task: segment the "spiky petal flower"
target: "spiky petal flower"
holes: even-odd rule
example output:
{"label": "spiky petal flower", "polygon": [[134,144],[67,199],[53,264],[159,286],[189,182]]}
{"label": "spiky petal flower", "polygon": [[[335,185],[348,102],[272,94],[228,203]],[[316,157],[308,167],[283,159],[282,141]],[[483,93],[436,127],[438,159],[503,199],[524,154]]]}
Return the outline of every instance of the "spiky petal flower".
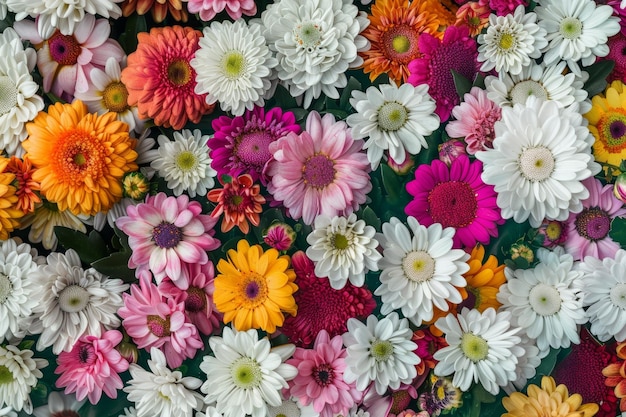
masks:
{"label": "spiky petal flower", "polygon": [[40,190],[40,186],[39,182],[34,180],[32,177],[37,168],[32,168],[32,164],[28,157],[21,159],[12,155],[5,169],[6,173],[15,174],[16,192],[18,199],[16,203],[16,207],[26,214],[35,211],[35,204],[41,203],[41,199],[38,193]]}
{"label": "spiky petal flower", "polygon": [[260,222],[260,218],[259,214],[262,213],[262,205],[267,201],[261,194],[260,184],[254,184],[251,175],[247,174],[243,174],[235,178],[231,177],[221,177],[219,182],[223,185],[223,189],[211,189],[207,195],[208,200],[217,204],[211,214],[212,217],[216,219],[223,214],[224,216],[221,223],[221,232],[227,232],[236,226],[246,235],[250,229],[249,222],[254,226],[258,226]]}
{"label": "spiky petal flower", "polygon": [[32,414],[33,406],[30,396],[31,391],[37,384],[39,379],[43,377],[42,368],[48,366],[47,359],[33,358],[34,352],[29,349],[22,349],[10,344],[0,346],[0,375],[2,375],[2,384],[0,384],[0,407],[8,406],[17,411],[22,410],[28,414]]}
{"label": "spiky petal flower", "polygon": [[8,239],[10,234],[20,223],[20,219],[25,213],[17,207],[19,198],[16,194],[17,190],[13,183],[16,175],[6,171],[10,159],[0,156],[0,240],[4,240]]}

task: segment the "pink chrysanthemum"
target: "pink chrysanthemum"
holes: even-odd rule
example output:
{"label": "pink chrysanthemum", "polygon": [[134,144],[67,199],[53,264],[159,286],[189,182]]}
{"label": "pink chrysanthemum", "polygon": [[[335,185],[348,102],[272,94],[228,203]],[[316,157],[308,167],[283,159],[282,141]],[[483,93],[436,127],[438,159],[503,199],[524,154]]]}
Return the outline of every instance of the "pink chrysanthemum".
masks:
{"label": "pink chrysanthemum", "polygon": [[201,203],[194,201],[189,201],[189,197],[184,194],[178,197],[168,196],[164,193],[160,193],[155,196],[149,196],[144,203],[127,206],[127,216],[119,217],[116,221],[117,227],[129,236],[129,244],[133,252],[128,263],[129,268],[138,268],[137,273],[149,269],[159,283],[165,276],[178,279],[185,272],[182,268],[182,263],[193,263],[206,264],[209,259],[206,251],[216,249],[220,244],[219,240],[213,238],[213,228],[218,220],[208,215],[203,215]]}
{"label": "pink chrysanthemum", "polygon": [[355,383],[347,384],[343,378],[343,373],[346,367],[345,360],[347,354],[343,344],[341,335],[336,335],[331,339],[327,331],[321,330],[317,335],[312,349],[296,348],[293,358],[286,361],[286,363],[295,366],[299,374],[290,382],[289,392],[291,396],[296,397],[301,404],[306,405],[312,404],[315,412],[319,413],[320,417],[332,417],[338,414],[345,415],[354,404],[361,399],[362,394],[356,389]]}
{"label": "pink chrysanthemum", "polygon": [[190,13],[199,14],[200,19],[203,21],[210,21],[219,13],[226,10],[231,19],[235,20],[240,19],[243,15],[250,16],[254,16],[257,11],[255,0],[188,0],[187,4],[187,8]]}
{"label": "pink chrysanthemum", "polygon": [[501,16],[514,13],[514,12],[518,5],[522,4],[525,8],[529,5],[529,0],[489,0],[489,7],[493,10],[496,15]]}
{"label": "pink chrysanthemum", "polygon": [[175,368],[181,365],[184,359],[194,357],[197,350],[204,346],[196,327],[186,318],[184,302],[177,302],[173,299],[164,299],[157,286],[150,281],[149,273],[141,273],[139,283],[131,286],[130,294],[124,293],[124,306],[118,310],[118,315],[123,318],[122,324],[127,334],[131,337],[138,348],[149,350],[153,347],[161,349],[165,355],[169,367]]}
{"label": "pink chrysanthemum", "polygon": [[452,227],[456,229],[454,237],[454,248],[466,247],[473,248],[477,242],[487,245],[492,237],[496,237],[498,233],[497,226],[504,223],[499,208],[496,203],[497,196],[492,185],[485,184],[481,179],[482,163],[478,160],[471,162],[467,156],[461,155],[448,166],[443,162],[438,160],[433,160],[430,165],[426,164],[420,165],[414,174],[416,179],[407,183],[406,190],[415,198],[405,206],[405,213],[410,216],[415,217],[421,225],[428,227],[434,223],[439,223],[444,227]]}
{"label": "pink chrysanthemum", "polygon": [[315,265],[302,251],[298,251],[291,258],[293,268],[296,275],[296,283],[300,289],[294,295],[295,301],[298,306],[298,314],[294,316],[287,316],[281,330],[290,340],[298,346],[310,346],[319,332],[325,330],[333,337],[347,332],[347,322],[349,318],[365,319],[374,309],[376,305],[371,292],[365,287],[355,287],[349,282],[340,290],[336,290],[331,287],[328,279],[315,276],[314,271]]}
{"label": "pink chrysanthemum", "polygon": [[[610,83],[615,80],[619,80],[626,83],[626,35],[622,33],[619,33],[609,39],[607,44],[609,48],[609,53],[605,59],[614,61],[614,68],[608,76],[606,80]],[[622,21],[622,22],[626,22],[626,15]],[[626,14],[626,9],[623,10]]]}
{"label": "pink chrysanthemum", "polygon": [[435,111],[439,116],[442,123],[448,120],[453,107],[459,103],[459,98],[455,86],[452,69],[472,82],[481,67],[477,59],[478,54],[476,40],[469,36],[469,29],[465,26],[460,27],[454,26],[448,26],[446,30],[442,41],[426,32],[419,37],[419,48],[422,55],[409,63],[408,68],[411,74],[407,81],[415,86],[423,84],[429,84],[429,93],[438,106]]}
{"label": "pink chrysanthemum", "polygon": [[191,323],[194,324],[203,335],[211,335],[220,325],[221,315],[216,309],[213,301],[214,285],[214,279],[215,275],[213,263],[210,261],[204,265],[194,264],[188,264],[183,266],[187,271],[189,278],[188,286],[183,289],[178,286],[180,280],[173,281],[168,277],[164,278],[158,287],[159,292],[166,298],[171,298],[177,303],[183,303],[186,315]]}
{"label": "pink chrysanthemum", "polygon": [[583,260],[587,255],[600,259],[607,257],[614,257],[620,246],[609,235],[612,220],[616,217],[626,216],[626,208],[622,208],[624,204],[613,195],[613,187],[610,183],[604,186],[599,180],[592,177],[582,182],[584,186],[588,189],[590,194],[588,198],[582,202],[583,210],[579,213],[571,213],[567,221],[567,239],[564,245],[566,252],[572,255],[575,260]]}
{"label": "pink chrysanthemum", "polygon": [[215,134],[209,140],[207,144],[210,149],[211,165],[218,173],[218,177],[224,175],[237,176],[243,174],[250,174],[255,182],[260,180],[263,185],[267,185],[266,178],[261,175],[265,165],[271,158],[269,144],[275,141],[291,132],[298,134],[302,131],[292,112],[285,112],[280,108],[273,108],[266,113],[262,107],[255,107],[252,111],[248,111],[242,116],[231,118],[227,116],[221,116],[213,120],[212,124]]}
{"label": "pink chrysanthemum", "polygon": [[81,402],[86,396],[92,404],[98,404],[103,391],[110,398],[117,399],[117,390],[123,388],[123,383],[118,373],[128,370],[129,364],[115,348],[123,338],[122,333],[116,330],[110,330],[103,333],[100,337],[89,335],[82,336],[69,352],[63,351],[57,357],[58,366],[54,374],[62,374],[55,383],[58,388],[65,388],[65,394],[76,393],[76,399]]}
{"label": "pink chrysanthemum", "polygon": [[477,87],[473,87],[470,91],[464,95],[464,101],[452,109],[452,116],[456,119],[449,122],[445,128],[448,135],[453,138],[464,138],[467,145],[467,152],[472,155],[479,151],[493,148],[492,143],[495,137],[494,125],[501,117],[501,108],[487,97],[486,91]]}
{"label": "pink chrysanthemum", "polygon": [[366,154],[360,151],[364,144],[362,140],[354,140],[346,123],[342,121],[336,121],[333,115],[329,113],[321,117],[316,111],[312,111],[307,118],[306,131],[299,135],[292,132],[277,141],[270,144],[269,149],[273,156],[268,165],[267,173],[271,179],[266,187],[276,200],[284,205],[293,219],[302,219],[305,224],[311,225],[317,215],[324,214],[330,217],[339,216],[348,216],[366,201],[366,195],[373,188],[369,177],[370,165]]}

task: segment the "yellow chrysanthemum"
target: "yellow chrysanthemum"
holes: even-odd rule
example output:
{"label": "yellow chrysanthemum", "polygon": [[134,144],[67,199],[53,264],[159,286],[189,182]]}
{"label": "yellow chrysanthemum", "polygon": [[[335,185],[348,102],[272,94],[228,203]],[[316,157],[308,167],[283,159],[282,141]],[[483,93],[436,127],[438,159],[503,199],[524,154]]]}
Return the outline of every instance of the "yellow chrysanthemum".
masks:
{"label": "yellow chrysanthemum", "polygon": [[604,94],[598,94],[592,98],[592,109],[583,116],[590,122],[588,128],[595,138],[593,149],[594,156],[597,161],[619,166],[622,160],[626,159],[626,90],[622,81],[616,80],[607,87]]}
{"label": "yellow chrysanthemum", "polygon": [[250,246],[246,239],[241,239],[237,245],[237,250],[230,249],[227,254],[229,261],[222,259],[218,262],[217,268],[219,273],[214,281],[215,289],[213,297],[217,310],[224,314],[224,323],[233,322],[235,328],[240,331],[252,329],[260,329],[273,334],[277,326],[282,326],[284,319],[284,312],[296,316],[297,308],[293,294],[298,288],[295,282],[295,272],[288,267],[290,258],[286,255],[279,256],[279,252],[273,248],[264,252],[260,245]]}
{"label": "yellow chrysanthemum", "polygon": [[599,411],[599,406],[593,403],[589,403],[582,405],[582,396],[578,394],[569,395],[567,387],[563,384],[556,386],[554,379],[548,376],[543,376],[541,384],[541,388],[533,384],[529,385],[527,391],[529,395],[525,395],[519,392],[514,392],[508,397],[503,398],[502,403],[508,412],[502,415],[502,417],[590,417],[595,415]]}
{"label": "yellow chrysanthemum", "polygon": [[37,169],[32,178],[41,183],[41,192],[47,200],[56,203],[61,211],[68,210],[75,214],[93,215],[107,211],[122,198],[121,180],[125,173],[137,170],[135,146],[135,140],[130,138],[128,125],[116,120],[116,114],[110,112],[103,115],[89,114],[87,106],[78,99],[71,104],[57,103],[49,107],[47,112],[40,112],[33,122],[26,125],[29,136],[23,145],[27,152],[27,156]]}
{"label": "yellow chrysanthemum", "polygon": [[12,185],[15,175],[11,173],[5,173],[4,171],[9,163],[9,159],[4,157],[0,157],[0,240],[6,240],[9,238],[9,234],[19,225],[19,218],[25,214],[21,210],[17,208],[18,197],[16,194],[16,188]]}

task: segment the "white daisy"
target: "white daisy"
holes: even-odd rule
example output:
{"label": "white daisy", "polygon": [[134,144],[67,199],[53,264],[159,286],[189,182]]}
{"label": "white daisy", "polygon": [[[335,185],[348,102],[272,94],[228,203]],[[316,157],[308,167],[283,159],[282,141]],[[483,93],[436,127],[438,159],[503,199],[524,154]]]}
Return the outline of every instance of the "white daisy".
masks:
{"label": "white daisy", "polygon": [[[17,417],[17,413],[14,411],[13,411],[12,407],[3,407],[5,408],[0,408],[0,416],[3,417]],[[0,12],[0,19],[2,15]],[[1,9],[0,7],[0,11],[1,13]]]}
{"label": "white daisy", "polygon": [[219,22],[215,21],[208,27],[204,27],[203,34],[199,41],[199,48],[190,62],[197,74],[195,92],[199,94],[207,93],[206,100],[209,105],[219,101],[222,110],[229,111],[236,116],[244,114],[245,110],[252,110],[255,105],[263,107],[265,96],[272,86],[270,80],[271,70],[278,64],[268,47],[260,25],[254,23],[248,24],[243,20],[238,20],[233,23],[229,21]]}
{"label": "white daisy", "polygon": [[124,305],[121,294],[130,287],[121,280],[106,277],[92,268],[86,270],[82,269],[80,259],[74,250],[70,249],[63,254],[54,252],[47,256],[47,265],[40,266],[31,276],[35,284],[39,289],[34,312],[39,315],[43,330],[37,343],[37,349],[42,350],[51,345],[55,354],[65,351],[70,351],[76,341],[84,334],[99,336],[103,330],[114,329],[122,325],[116,311]]}
{"label": "white daisy", "polygon": [[403,163],[407,152],[413,155],[418,154],[422,148],[428,148],[425,136],[429,135],[440,126],[439,116],[435,112],[436,104],[428,93],[428,85],[413,86],[407,83],[403,84],[399,87],[392,83],[378,86],[371,86],[364,92],[353,89],[350,103],[357,113],[352,114],[347,117],[346,122],[350,125],[353,138],[358,139],[369,138],[362,149],[367,149],[367,155],[373,171],[377,168],[384,153],[387,149],[392,159],[399,164]]}
{"label": "white daisy", "polygon": [[594,63],[597,57],[605,57],[610,52],[607,43],[608,38],[616,34],[620,31],[619,19],[613,15],[613,8],[608,5],[597,5],[594,0],[541,0],[534,10],[538,17],[538,25],[546,30],[549,43],[543,50],[543,60],[548,66],[561,60],[566,61],[570,69],[578,75],[581,71],[577,61],[582,61],[582,66],[588,66]]}
{"label": "white daisy", "polygon": [[536,24],[537,16],[534,12],[525,13],[524,5],[519,5],[512,14],[504,16],[490,15],[486,33],[479,35],[477,39],[479,45],[478,50],[478,61],[483,63],[480,69],[485,72],[494,69],[498,72],[508,72],[514,75],[519,74],[524,66],[529,66],[532,58],[540,58],[541,50],[547,46],[546,30]]}
{"label": "white daisy", "polygon": [[37,269],[37,265],[33,259],[30,245],[24,243],[18,244],[13,238],[0,243],[0,318],[0,343],[6,339],[10,340],[16,337],[23,337],[28,329],[32,319],[33,309],[37,304],[35,294],[38,290],[31,277]]}
{"label": "white daisy", "polygon": [[249,414],[253,417],[267,417],[268,407],[283,404],[280,391],[288,387],[287,382],[296,376],[297,368],[284,362],[293,354],[296,346],[288,344],[271,349],[271,345],[267,337],[259,340],[257,331],[252,329],[242,333],[225,326],[222,337],[214,336],[209,339],[209,344],[214,356],[205,355],[199,369],[207,374],[207,381],[201,386],[201,391],[206,394],[205,403],[215,405],[216,409],[226,417],[239,417],[243,414]]}
{"label": "white daisy", "polygon": [[597,173],[601,170],[592,155],[590,135],[576,106],[561,109],[555,102],[539,100],[531,96],[525,105],[517,104],[512,108],[503,107],[501,120],[495,123],[495,137],[492,149],[477,152],[476,157],[484,163],[482,178],[485,183],[493,185],[498,194],[497,201],[503,219],[513,218],[515,222],[521,223],[528,219],[532,227],[539,227],[545,218],[552,220],[566,220],[571,212],[581,212],[582,202],[590,194],[581,182]]}
{"label": "white daisy", "polygon": [[[125,407],[124,409],[124,413],[119,415],[118,417],[137,417],[137,412],[135,408],[135,407],[130,406],[132,407]],[[197,413],[196,416],[199,417],[201,413]],[[208,416],[211,417],[213,416]]]}
{"label": "white daisy", "polygon": [[276,53],[279,64],[277,68],[279,80],[286,85],[293,97],[304,96],[304,107],[308,108],[313,99],[318,98],[322,92],[330,98],[339,99],[337,88],[344,88],[347,84],[346,71],[350,68],[355,68],[361,65],[364,60],[356,53],[369,49],[369,41],[359,34],[369,25],[365,12],[360,12],[351,0],[309,0],[305,2],[298,0],[277,0],[266,8],[261,17],[265,29],[264,34],[272,51]]}
{"label": "white daisy", "polygon": [[580,291],[575,282],[582,278],[584,272],[573,270],[573,256],[565,254],[562,248],[556,248],[554,252],[541,248],[537,252],[537,257],[540,261],[534,268],[513,270],[505,268],[506,283],[501,286],[497,295],[497,300],[502,304],[501,311],[510,311],[513,315],[515,324],[523,329],[528,336],[536,341],[540,357],[544,357],[551,348],[569,347],[571,343],[579,343],[578,325],[583,324],[587,321],[583,307]]}
{"label": "white daisy", "polygon": [[36,54],[34,49],[30,48],[24,49],[21,39],[15,30],[9,27],[0,34],[0,60],[0,148],[10,155],[21,155],[25,152],[21,147],[21,142],[26,139],[27,135],[25,124],[33,119],[44,107],[43,99],[37,94],[39,86],[32,78],[31,73],[36,63]]}
{"label": "white daisy", "polygon": [[40,369],[48,366],[48,360],[37,358],[33,358],[34,352],[29,349],[20,350],[18,347],[11,345],[2,345],[0,349],[0,387],[0,408],[7,406],[11,407],[16,411],[24,410],[27,414],[31,414],[33,410],[32,402],[29,395],[32,388],[36,386],[39,378],[42,378],[43,374]]}
{"label": "white daisy", "polygon": [[587,307],[586,314],[591,324],[591,331],[601,342],[605,342],[613,337],[619,342],[626,340],[626,251],[620,248],[613,258],[606,257],[601,260],[591,256],[585,257],[583,262],[578,263],[578,270],[583,273],[582,280],[578,281],[576,285],[580,288],[583,305]]}
{"label": "white daisy", "polygon": [[128,400],[134,402],[137,417],[167,416],[178,417],[192,417],[196,410],[202,409],[203,405],[202,395],[195,391],[203,384],[199,378],[184,376],[181,371],[172,371],[167,367],[165,355],[158,348],[152,347],[150,351],[151,359],[147,360],[150,372],[135,363],[130,365],[129,370],[132,378],[122,390],[128,394]]}
{"label": "white daisy", "polygon": [[532,95],[540,99],[554,101],[562,107],[567,107],[578,102],[580,114],[588,112],[592,107],[587,93],[583,88],[584,82],[572,73],[565,73],[566,63],[560,62],[554,65],[547,66],[543,63],[537,65],[534,61],[530,65],[524,66],[519,74],[515,75],[502,72],[497,76],[487,76],[485,80],[486,89],[488,98],[501,107],[510,106],[517,104],[525,104],[528,97]]}
{"label": "white daisy", "polygon": [[83,92],[76,91],[74,97],[81,100],[87,105],[90,112],[101,114],[112,112],[117,114],[117,118],[128,125],[130,131],[143,132],[145,122],[138,115],[138,111],[137,106],[129,106],[127,101],[128,95],[128,91],[125,85],[121,81],[121,67],[119,62],[115,58],[111,57],[106,60],[104,71],[98,68],[93,68],[89,74],[91,82],[88,85],[88,89]]}
{"label": "white daisy", "polygon": [[8,10],[6,3],[7,3],[7,0],[0,0],[0,20],[5,20]]}
{"label": "white daisy", "polygon": [[377,249],[379,243],[374,237],[376,233],[374,227],[367,225],[364,220],[357,220],[356,214],[352,213],[349,217],[320,215],[315,218],[313,231],[306,237],[310,247],[306,249],[306,254],[315,264],[315,274],[320,277],[328,277],[331,285],[334,289],[340,289],[344,287],[349,279],[354,286],[360,287],[364,285],[365,275],[368,271],[378,271],[377,264],[381,256]]}
{"label": "white daisy", "polygon": [[517,335],[521,340],[518,344],[519,347],[523,348],[524,352],[522,356],[517,357],[517,363],[515,373],[517,378],[502,388],[510,395],[513,392],[522,390],[527,384],[528,380],[535,376],[537,367],[541,364],[541,358],[539,355],[540,352],[535,343],[535,340],[530,338],[521,330]]}
{"label": "white daisy", "polygon": [[159,147],[159,157],[150,163],[151,167],[158,171],[159,175],[167,181],[167,186],[175,196],[180,196],[184,191],[192,198],[197,195],[204,196],[215,184],[214,177],[218,174],[211,166],[207,142],[211,135],[203,135],[199,129],[191,130],[184,129],[173,133],[174,142],[164,135],[159,135],[158,139]]}
{"label": "white daisy", "polygon": [[517,333],[521,330],[511,324],[511,313],[507,312],[497,313],[495,309],[490,307],[483,312],[473,309],[464,308],[457,316],[450,314],[437,320],[435,325],[444,333],[448,346],[441,349],[434,353],[433,358],[438,362],[434,369],[434,373],[439,376],[448,376],[454,373],[452,384],[463,391],[467,391],[473,382],[480,383],[486,391],[494,395],[498,394],[500,388],[517,379],[516,366],[519,358],[525,354],[524,348],[518,345],[521,340]]}
{"label": "white daisy", "polygon": [[75,394],[65,394],[61,391],[51,391],[48,396],[47,400],[47,404],[38,407],[33,410],[33,415],[36,417],[44,417],[79,416],[78,411],[83,405],[87,401],[87,397],[80,401],[77,400]]}
{"label": "white daisy", "polygon": [[269,406],[268,408],[267,417],[319,417],[320,413],[316,412],[313,407],[313,401],[308,405],[301,405],[297,398],[292,398],[288,399],[283,399],[281,404],[277,406]]}
{"label": "white daisy", "polygon": [[417,375],[415,365],[419,364],[421,360],[414,351],[418,347],[411,339],[413,332],[409,326],[409,321],[405,318],[400,319],[397,313],[393,312],[380,320],[374,315],[368,316],[366,324],[354,318],[349,319],[347,325],[348,331],[342,335],[347,355],[345,360],[346,366],[344,373],[344,380],[348,383],[356,383],[356,388],[363,393],[373,381],[377,393],[382,396],[388,388],[395,389],[399,388],[400,384],[410,384]]}
{"label": "white daisy", "polygon": [[457,304],[463,301],[458,289],[468,285],[462,275],[470,269],[465,261],[469,259],[469,255],[461,249],[452,249],[453,244],[454,228],[442,228],[441,224],[435,223],[428,227],[419,224],[414,217],[408,216],[407,221],[409,228],[398,219],[394,217],[382,225],[382,234],[377,235],[383,248],[383,257],[378,264],[382,272],[379,278],[381,283],[374,294],[380,296],[382,301],[381,314],[387,314],[393,310],[401,309],[402,314],[418,326],[423,322],[432,319],[435,306],[443,311],[448,311],[448,301]]}

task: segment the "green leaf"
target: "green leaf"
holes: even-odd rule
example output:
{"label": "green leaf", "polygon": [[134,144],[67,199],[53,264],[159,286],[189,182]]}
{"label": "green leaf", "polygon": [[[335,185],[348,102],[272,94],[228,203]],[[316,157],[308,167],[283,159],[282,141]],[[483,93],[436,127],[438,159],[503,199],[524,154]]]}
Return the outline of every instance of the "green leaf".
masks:
{"label": "green leaf", "polygon": [[609,235],[616,243],[619,243],[622,249],[626,249],[626,218],[621,217],[617,217],[612,220]]}
{"label": "green leaf", "polygon": [[334,115],[336,120],[342,120],[348,117],[348,113],[346,111],[339,109],[327,108],[326,110],[322,112],[322,115],[328,113],[332,114]]}
{"label": "green leaf", "polygon": [[124,33],[120,35],[119,40],[120,45],[122,46],[127,54],[134,52],[137,48],[138,41],[137,34],[141,32],[147,32],[148,30],[145,16],[134,13],[126,19],[126,24]]}
{"label": "green leaf", "polygon": [[462,75],[453,69],[451,70],[453,77],[455,87],[458,95],[462,98],[466,93],[470,92],[472,86],[472,82]]}
{"label": "green leaf", "polygon": [[261,216],[260,221],[258,227],[253,227],[252,229],[256,236],[258,242],[262,242],[264,234],[267,228],[275,221],[284,222],[284,218],[280,210],[276,208],[265,210]]}
{"label": "green leaf", "polygon": [[362,215],[362,219],[369,225],[374,227],[377,231],[381,231],[381,221],[380,219],[371,207],[367,206],[363,211]]}
{"label": "green leaf", "polygon": [[399,198],[399,193],[402,189],[402,185],[394,171],[386,164],[380,165],[381,171],[382,180],[384,189],[388,196],[390,201],[388,202],[396,202]]}
{"label": "green leaf", "polygon": [[557,362],[558,357],[561,350],[559,349],[551,349],[547,356],[543,358],[540,364],[536,369],[536,374],[533,378],[528,381],[527,386],[530,384],[534,384],[540,386],[542,377],[546,376],[551,374]]}
{"label": "green leaf", "polygon": [[509,219],[501,226],[497,229],[499,234],[497,238],[492,239],[486,249],[487,254],[491,254],[497,257],[502,263],[504,258],[508,257],[507,253],[511,247],[520,237],[524,236],[530,226],[529,226],[528,222],[520,223],[516,223],[513,219]]}
{"label": "green leaf", "polygon": [[589,73],[589,78],[582,88],[587,91],[590,98],[604,91],[607,85],[606,78],[613,70],[615,63],[611,60],[601,60],[583,69]]}
{"label": "green leaf", "polygon": [[297,108],[299,107],[295,99],[289,92],[285,87],[279,84],[276,88],[275,92],[270,101],[271,105],[275,107],[280,107],[284,109],[287,108]]}
{"label": "green leaf", "polygon": [[76,251],[82,261],[89,264],[108,255],[109,253],[105,242],[102,238],[99,233],[94,230],[88,235],[72,229],[60,226],[55,226],[54,231],[57,238],[61,244],[65,249],[72,249]]}
{"label": "green leaf", "polygon": [[128,267],[128,262],[132,252],[117,252],[98,260],[91,264],[94,269],[103,274],[107,275],[112,278],[118,278],[127,283],[136,282],[135,271]]}

